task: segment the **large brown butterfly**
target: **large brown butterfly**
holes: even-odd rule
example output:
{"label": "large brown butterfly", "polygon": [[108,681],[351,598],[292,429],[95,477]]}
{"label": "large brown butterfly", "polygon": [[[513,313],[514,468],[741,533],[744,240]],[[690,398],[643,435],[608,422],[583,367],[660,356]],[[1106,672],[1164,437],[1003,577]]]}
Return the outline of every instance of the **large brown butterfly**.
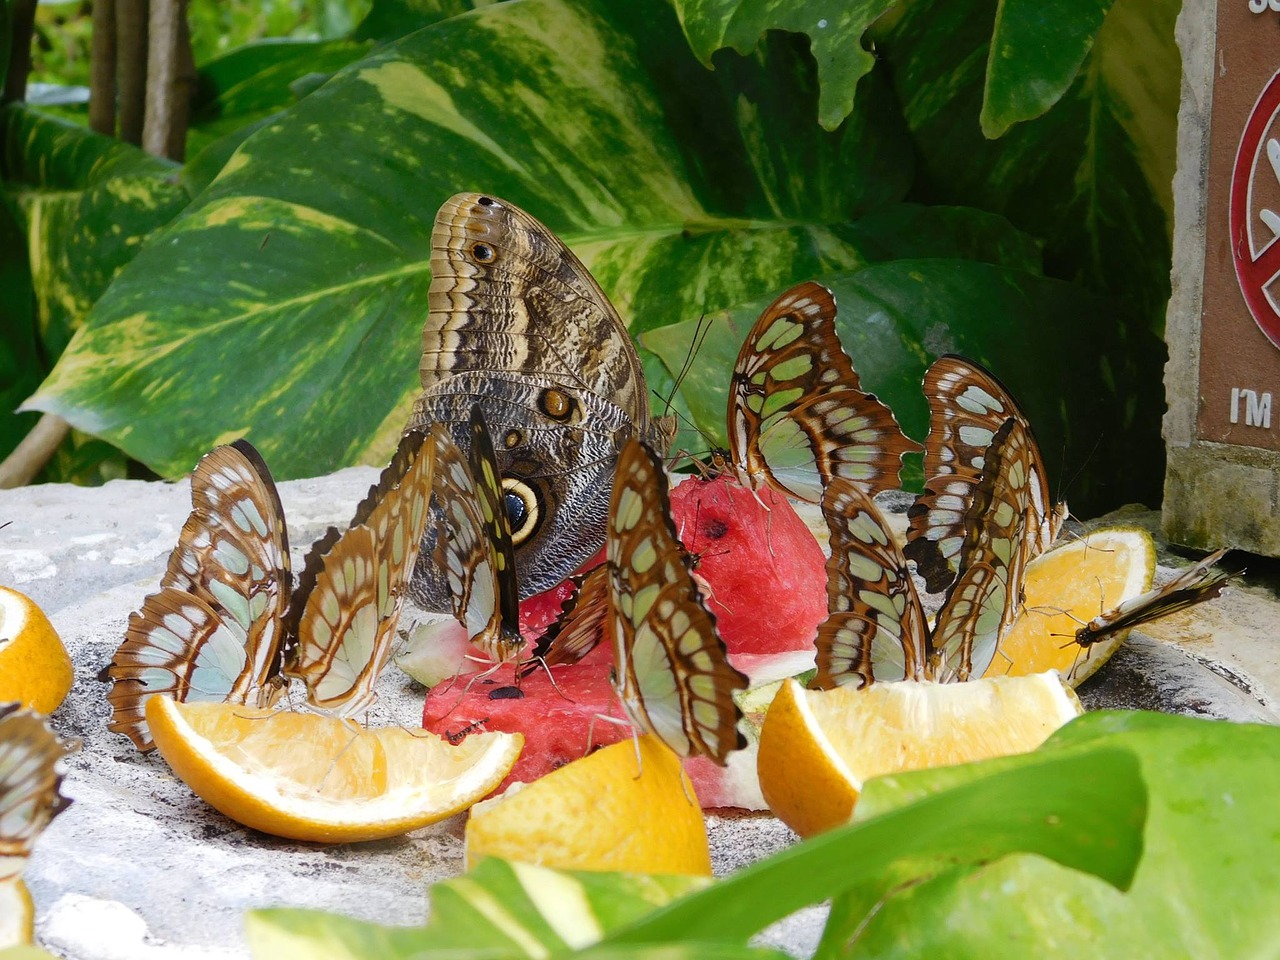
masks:
{"label": "large brown butterfly", "polygon": [[819,503],[825,485],[836,476],[850,479],[869,493],[898,486],[902,455],[921,448],[903,435],[892,411],[874,396],[861,391],[859,378],[838,339],[835,327],[836,303],[830,290],[814,282],[804,282],[786,291],[764,310],[743,343],[732,375],[728,411],[729,456],[742,483],[754,490],[767,483],[785,495]]}
{"label": "large brown butterfly", "polygon": [[607,542],[608,628],[615,650],[614,683],[625,710],[635,726],[653,733],[681,756],[704,755],[723,766],[729,753],[747,743],[737,726],[742,715],[732,695],[747,686],[747,678],[728,663],[724,643],[690,573],[690,562],[678,541],[670,513],[666,476],[659,457],[641,441],[632,439],[624,446],[613,485]]}
{"label": "large brown butterfly", "polygon": [[37,837],[54,817],[70,804],[59,791],[63,777],[62,764],[65,757],[79,749],[79,741],[61,739],[52,731],[45,718],[16,704],[0,704],[0,883],[21,873]]}
{"label": "large brown butterfly", "polygon": [[879,680],[918,680],[963,681],[983,674],[994,657],[996,648],[1017,612],[1021,583],[1021,548],[1026,512],[1029,452],[1026,431],[1011,418],[997,431],[985,455],[986,467],[969,509],[960,557],[960,574],[952,583],[931,632],[905,558],[871,498],[855,484],[841,477],[831,481],[824,496],[823,510],[830,532],[831,556],[827,564],[829,615],[817,634],[817,673],[812,685],[822,689],[853,682],[861,686]]}
{"label": "large brown butterfly", "polygon": [[965,522],[976,488],[984,472],[986,451],[998,430],[1012,417],[1026,431],[1029,448],[1029,498],[1023,564],[1052,545],[1066,517],[1065,503],[1052,504],[1045,468],[1029,424],[1009,393],[992,374],[973,361],[948,354],[937,359],[926,372],[923,387],[930,406],[930,427],[924,454],[925,489],[908,512],[909,525],[905,555],[914,561],[930,592],[941,592],[954,580],[960,566],[960,553],[965,537]]}
{"label": "large brown butterfly", "polygon": [[[652,417],[642,367],[628,331],[601,289],[577,257],[539,221],[510,203],[480,194],[460,194],[447,201],[438,213],[433,234],[432,277],[420,372],[423,387],[410,426],[445,425],[463,449],[469,449],[471,409],[478,404],[492,434],[516,558],[517,580],[521,598],[551,588],[598,550],[605,537],[610,486],[619,452],[628,437],[638,436],[664,452],[674,434],[674,422]],[[425,610],[447,611],[452,607],[447,577],[426,552],[413,577],[413,601]]]}

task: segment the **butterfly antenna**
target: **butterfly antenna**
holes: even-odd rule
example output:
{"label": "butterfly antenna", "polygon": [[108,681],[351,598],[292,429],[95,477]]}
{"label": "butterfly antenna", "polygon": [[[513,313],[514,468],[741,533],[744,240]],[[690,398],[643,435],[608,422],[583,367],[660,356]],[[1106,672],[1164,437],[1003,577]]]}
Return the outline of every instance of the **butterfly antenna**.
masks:
{"label": "butterfly antenna", "polygon": [[674,377],[670,393],[664,398],[659,395],[664,404],[664,413],[669,413],[672,409],[675,395],[690,372],[696,358],[705,342],[710,330],[711,325],[707,318],[705,311],[700,315],[696,325],[692,341],[680,368]]}

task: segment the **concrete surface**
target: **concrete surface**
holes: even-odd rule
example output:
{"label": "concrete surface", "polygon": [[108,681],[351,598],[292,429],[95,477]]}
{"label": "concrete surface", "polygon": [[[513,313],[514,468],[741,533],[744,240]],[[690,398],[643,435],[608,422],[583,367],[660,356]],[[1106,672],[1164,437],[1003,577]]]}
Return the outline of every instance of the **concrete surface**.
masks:
{"label": "concrete surface", "polygon": [[[26,876],[37,906],[37,938],[54,953],[83,960],[243,957],[242,914],[252,907],[292,905],[319,908],[386,923],[415,925],[426,918],[428,885],[461,870],[461,816],[400,839],[329,847],[278,840],[244,828],[211,810],[170,773],[158,755],[139,756],[124,737],[106,732],[106,686],[95,679],[122,637],[128,615],[155,586],[189,508],[188,485],[117,481],[95,490],[55,485],[0,492],[0,519],[13,522],[0,533],[0,582],[27,593],[47,611],[71,652],[77,669],[74,689],[52,720],[61,734],[82,737],[84,749],[71,760],[65,790],[76,801],[41,837]],[[1088,707],[1137,705],[1242,720],[1276,721],[1280,673],[1274,641],[1278,619],[1273,570],[1257,573],[1261,585],[1236,589],[1200,613],[1166,626],[1163,639],[1137,638],[1080,691]],[[295,562],[329,523],[345,523],[377,472],[353,468],[325,478],[281,484]],[[795,838],[769,815],[708,817],[715,868],[721,874],[780,849]],[[422,691],[394,669],[384,676],[371,724],[419,722]],[[816,944],[823,913],[811,908],[770,931],[768,940],[807,956]],[[1125,517],[1156,527],[1157,514]]]}

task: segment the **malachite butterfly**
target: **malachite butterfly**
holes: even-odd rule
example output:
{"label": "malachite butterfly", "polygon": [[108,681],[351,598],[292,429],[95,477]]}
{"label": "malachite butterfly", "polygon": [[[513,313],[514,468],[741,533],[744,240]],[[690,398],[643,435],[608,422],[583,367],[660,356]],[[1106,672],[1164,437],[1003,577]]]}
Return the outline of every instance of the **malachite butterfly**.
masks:
{"label": "malachite butterfly", "polygon": [[678,541],[671,517],[666,475],[659,458],[644,442],[631,438],[623,448],[613,484],[606,544],[608,591],[607,633],[613,641],[615,655],[614,684],[626,712],[636,728],[651,732],[681,756],[702,755],[723,766],[729,753],[747,743],[737,727],[742,715],[732,695],[747,686],[747,678],[730,665],[713,616],[704,603],[691,573],[690,561]]}
{"label": "malachite butterfly", "polygon": [[957,576],[965,533],[965,519],[983,472],[985,455],[996,433],[1009,418],[1017,421],[1026,433],[1029,450],[1029,496],[1023,564],[1052,545],[1066,517],[1066,504],[1052,503],[1046,470],[1029,424],[1006,388],[988,371],[972,360],[948,354],[937,359],[925,374],[923,388],[930,406],[930,425],[924,452],[925,489],[908,512],[909,525],[905,553],[915,564],[930,593],[945,590]]}
{"label": "malachite butterfly", "polygon": [[754,490],[767,483],[783,494],[811,502],[820,502],[825,484],[835,477],[847,478],[869,493],[898,486],[902,455],[920,448],[903,435],[890,408],[861,389],[859,378],[838,339],[835,328],[836,306],[832,293],[816,282],[805,282],[786,291],[764,310],[743,343],[732,375],[728,409],[729,458],[742,483]]}
{"label": "malachite butterfly", "polygon": [[0,883],[8,880],[22,873],[36,839],[52,819],[71,803],[60,792],[64,759],[79,748],[79,741],[60,739],[51,729],[45,717],[12,703],[0,705]]}

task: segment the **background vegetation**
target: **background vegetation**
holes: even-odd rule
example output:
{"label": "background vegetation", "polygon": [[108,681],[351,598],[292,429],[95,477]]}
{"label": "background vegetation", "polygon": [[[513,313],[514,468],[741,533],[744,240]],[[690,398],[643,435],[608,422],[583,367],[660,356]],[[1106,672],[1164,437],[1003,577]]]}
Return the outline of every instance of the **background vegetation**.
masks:
{"label": "background vegetation", "polygon": [[[416,392],[417,345],[425,309],[431,221],[440,202],[459,189],[486,190],[526,207],[580,253],[639,336],[652,388],[666,396],[700,317],[709,316],[711,336],[673,400],[688,421],[683,444],[701,450],[723,434],[725,380],[745,323],[785,285],[815,276],[837,291],[842,336],[866,382],[894,405],[909,433],[921,438],[927,421],[918,378],[933,355],[959,350],[992,366],[1028,408],[1056,481],[1080,513],[1160,495],[1161,332],[1168,287],[1178,59],[1172,36],[1177,0],[1095,0],[1047,5],[1039,0],[854,0],[832,15],[827,4],[758,5],[727,0],[528,0],[479,6],[459,0],[374,0],[363,20],[355,3],[191,4],[198,69],[184,164],[166,161],[77,125],[75,107],[10,103],[0,115],[2,408],[58,413],[77,430],[43,475],[52,480],[120,475],[128,457],[163,476],[183,473],[213,444],[247,434],[284,478],[386,458]],[[84,76],[75,40],[48,41],[41,68],[60,83]],[[228,49],[227,29],[308,36]],[[0,449],[10,449],[35,417],[27,412],[0,423]]]}

